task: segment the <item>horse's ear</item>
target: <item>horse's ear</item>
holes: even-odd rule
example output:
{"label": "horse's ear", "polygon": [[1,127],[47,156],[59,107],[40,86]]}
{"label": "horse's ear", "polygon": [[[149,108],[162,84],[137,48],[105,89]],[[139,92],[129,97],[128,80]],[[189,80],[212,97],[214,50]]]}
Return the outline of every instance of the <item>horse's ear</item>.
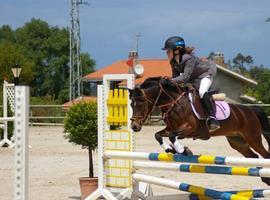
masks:
{"label": "horse's ear", "polygon": [[130,99],[133,95],[134,97],[135,90],[133,89],[127,88],[127,89],[129,93],[129,97]]}
{"label": "horse's ear", "polygon": [[137,87],[136,86],[134,91],[136,96],[141,96],[142,94],[142,92],[140,88]]}
{"label": "horse's ear", "polygon": [[133,89],[131,89],[127,88],[129,92],[129,97],[132,98],[134,96],[141,96],[142,94],[142,92],[140,88],[136,87]]}

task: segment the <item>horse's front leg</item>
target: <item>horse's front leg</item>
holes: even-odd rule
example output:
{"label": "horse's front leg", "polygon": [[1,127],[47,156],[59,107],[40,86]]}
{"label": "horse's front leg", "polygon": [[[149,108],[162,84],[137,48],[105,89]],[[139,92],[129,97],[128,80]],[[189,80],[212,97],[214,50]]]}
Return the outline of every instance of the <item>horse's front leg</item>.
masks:
{"label": "horse's front leg", "polygon": [[180,131],[171,131],[169,134],[169,139],[173,146],[176,152],[176,153],[180,153],[180,154],[184,153],[185,149],[185,146],[184,146],[180,143],[178,139],[178,135]]}
{"label": "horse's front leg", "polygon": [[171,146],[167,144],[167,143],[163,141],[163,137],[169,137],[169,133],[170,133],[167,128],[164,129],[156,133],[155,134],[155,138],[165,151],[167,153],[176,153],[175,149]]}
{"label": "horse's front leg", "polygon": [[180,129],[172,131],[169,134],[169,139],[173,146],[177,154],[178,153],[185,155],[193,155],[192,151],[187,147],[183,145],[179,142],[179,139],[183,139],[184,137],[183,138],[184,133],[188,130],[184,129]]}

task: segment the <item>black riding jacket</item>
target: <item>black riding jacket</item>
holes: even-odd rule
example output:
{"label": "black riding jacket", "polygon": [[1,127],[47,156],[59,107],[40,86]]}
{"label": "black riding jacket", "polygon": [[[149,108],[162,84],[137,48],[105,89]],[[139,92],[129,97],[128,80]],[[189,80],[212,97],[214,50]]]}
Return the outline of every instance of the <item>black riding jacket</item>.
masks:
{"label": "black riding jacket", "polygon": [[181,62],[178,64],[173,58],[170,62],[172,69],[172,77],[174,81],[179,82],[185,82],[192,83],[196,89],[199,89],[200,83],[202,78],[209,77],[211,80],[215,77],[217,70],[216,64],[212,61],[208,60],[204,61],[193,55],[188,54],[184,54],[182,57]]}

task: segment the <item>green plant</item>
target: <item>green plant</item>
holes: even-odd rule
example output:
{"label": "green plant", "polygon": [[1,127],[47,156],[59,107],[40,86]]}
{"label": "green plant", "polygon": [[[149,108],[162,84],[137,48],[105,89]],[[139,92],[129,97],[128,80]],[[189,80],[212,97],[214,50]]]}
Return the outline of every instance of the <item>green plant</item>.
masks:
{"label": "green plant", "polygon": [[93,166],[93,160],[92,151],[94,151],[97,147],[97,137],[98,139],[97,132],[97,104],[95,103],[85,102],[81,102],[77,104],[76,104],[70,108],[67,114],[66,118],[64,122],[64,126],[65,138],[69,140],[69,142],[79,145],[82,145],[83,148],[87,148],[88,149],[89,161],[89,178],[93,178],[94,173]]}
{"label": "green plant", "polygon": [[[7,133],[8,131],[8,136],[9,140],[13,135],[14,127],[14,122],[12,121],[8,121],[7,123],[8,128]],[[14,115],[14,114],[11,110],[10,106],[8,104],[8,113],[7,113],[9,117],[15,116]],[[4,130],[2,129],[0,129],[0,138],[3,138],[4,136]],[[4,116],[3,115],[3,108],[1,108],[0,111],[0,117]]]}

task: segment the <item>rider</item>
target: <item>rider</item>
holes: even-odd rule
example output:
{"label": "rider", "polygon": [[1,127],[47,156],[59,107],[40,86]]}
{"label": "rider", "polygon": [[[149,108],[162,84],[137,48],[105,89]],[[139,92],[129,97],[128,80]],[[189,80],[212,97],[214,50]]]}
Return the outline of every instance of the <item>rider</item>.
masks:
{"label": "rider", "polygon": [[163,48],[161,49],[167,51],[167,55],[170,60],[170,64],[172,68],[172,80],[178,83],[185,83],[189,82],[199,91],[199,95],[206,110],[207,114],[207,119],[206,123],[210,133],[220,128],[219,122],[217,120],[213,109],[211,104],[210,97],[208,91],[212,83],[217,71],[215,63],[211,61],[206,60],[202,60],[197,57],[193,55],[194,48],[188,47],[185,46],[185,42],[183,38],[178,36],[174,36],[167,39]]}

